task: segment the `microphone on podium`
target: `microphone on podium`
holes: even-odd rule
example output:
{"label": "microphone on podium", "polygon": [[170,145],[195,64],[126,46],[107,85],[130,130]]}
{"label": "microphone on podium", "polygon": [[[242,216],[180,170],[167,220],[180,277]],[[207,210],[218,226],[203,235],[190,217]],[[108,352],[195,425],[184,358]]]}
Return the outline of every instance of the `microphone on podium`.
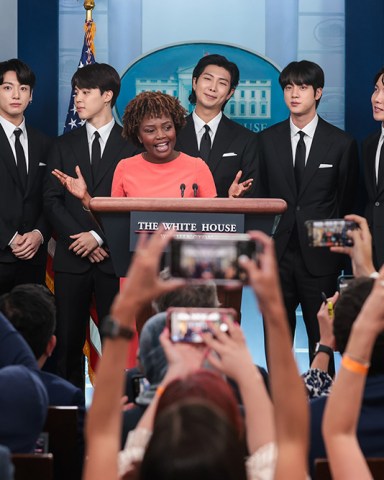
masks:
{"label": "microphone on podium", "polygon": [[197,197],[198,186],[197,183],[194,183],[192,186],[194,193],[194,197]]}
{"label": "microphone on podium", "polygon": [[184,183],[180,184],[180,188],[179,186],[181,193],[181,198],[185,197],[184,196],[185,189],[186,187]]}

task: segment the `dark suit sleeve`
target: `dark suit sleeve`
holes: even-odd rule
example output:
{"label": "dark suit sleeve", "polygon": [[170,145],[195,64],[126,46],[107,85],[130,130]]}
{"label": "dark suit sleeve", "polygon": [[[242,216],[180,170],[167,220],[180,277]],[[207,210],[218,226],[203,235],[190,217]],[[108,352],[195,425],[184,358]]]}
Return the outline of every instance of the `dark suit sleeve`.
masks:
{"label": "dark suit sleeve", "polygon": [[[39,216],[33,229],[38,229],[43,236],[45,243],[49,240],[51,233],[51,229],[48,221],[44,212],[44,209],[42,208]],[[41,154],[39,158],[39,163],[43,163],[47,164],[48,160],[48,156],[50,149],[52,145],[52,139],[48,138],[49,137],[42,136],[41,143],[42,147],[41,148]],[[43,192],[43,187],[44,179],[45,175],[41,175],[44,177],[40,180],[41,196]],[[47,167],[40,166],[39,169],[43,167],[46,173]]]}
{"label": "dark suit sleeve", "polygon": [[339,182],[337,187],[338,205],[340,218],[347,214],[353,213],[357,203],[357,189],[359,170],[358,148],[357,147],[356,141],[351,138],[345,149],[339,164]]}
{"label": "dark suit sleeve", "polygon": [[256,185],[257,179],[259,175],[260,169],[259,165],[258,144],[258,136],[256,133],[250,132],[250,135],[248,136],[248,140],[244,149],[241,165],[242,174],[240,182],[242,182],[248,179],[253,178],[253,185],[251,189],[243,197],[256,197]]}
{"label": "dark suit sleeve", "polygon": [[4,316],[1,312],[0,315],[0,368],[10,365],[22,365],[37,370],[38,368],[35,358],[30,348],[21,335]]}
{"label": "dark suit sleeve", "polygon": [[263,133],[258,135],[257,152],[257,162],[256,162],[258,170],[254,178],[253,187],[253,196],[257,198],[270,198],[270,193],[268,187],[268,180],[267,167],[265,163],[264,144]]}
{"label": "dark suit sleeve", "polygon": [[[84,231],[84,227],[71,212],[67,205],[73,205],[73,210],[82,211],[81,202],[69,193],[52,174],[52,170],[58,169],[72,175],[64,165],[65,159],[63,155],[62,149],[58,142],[55,142],[49,154],[44,189],[44,210],[51,224],[56,232],[63,238],[69,240],[70,235],[76,234]],[[83,212],[84,216],[88,215],[87,212]]]}

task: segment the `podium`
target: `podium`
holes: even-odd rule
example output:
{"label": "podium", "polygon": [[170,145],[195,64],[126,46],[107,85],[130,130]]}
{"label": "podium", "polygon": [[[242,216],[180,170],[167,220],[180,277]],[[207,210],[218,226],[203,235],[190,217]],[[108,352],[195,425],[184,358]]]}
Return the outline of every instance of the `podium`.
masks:
{"label": "podium", "polygon": [[[90,207],[92,211],[99,220],[106,236],[112,260],[117,276],[125,277],[137,238],[141,231],[155,230],[157,224],[164,223],[169,226],[174,222],[185,233],[197,233],[206,230],[210,232],[216,232],[226,228],[237,233],[242,233],[252,230],[260,230],[272,236],[276,229],[281,215],[287,208],[286,202],[281,199],[263,198],[251,199],[235,198],[140,198],[100,197],[96,197],[91,200]],[[219,288],[219,299],[224,307],[234,307],[240,315],[241,291],[232,291]],[[138,325],[139,332],[142,325]]]}

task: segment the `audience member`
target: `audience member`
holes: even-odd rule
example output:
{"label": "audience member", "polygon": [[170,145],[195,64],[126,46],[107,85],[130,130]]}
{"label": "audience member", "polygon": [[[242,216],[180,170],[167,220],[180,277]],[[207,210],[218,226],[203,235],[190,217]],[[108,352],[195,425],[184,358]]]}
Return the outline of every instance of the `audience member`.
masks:
{"label": "audience member", "polygon": [[43,180],[46,169],[47,157],[50,141],[45,135],[25,123],[24,112],[32,101],[33,89],[35,85],[35,76],[29,66],[17,59],[0,62],[0,295],[9,291],[16,285],[31,282],[44,284],[47,254],[47,244],[50,235],[48,226],[43,213]]}
{"label": "audience member", "polygon": [[[345,347],[340,369],[325,409],[322,428],[333,479],[337,480],[352,479],[361,480],[373,478],[363,456],[377,456],[377,452],[367,451],[367,444],[373,441],[377,446],[381,443],[380,452],[383,457],[383,424],[380,420],[382,416],[382,400],[370,398],[367,405],[367,394],[372,387],[367,378],[367,374],[377,360],[380,360],[381,373],[383,372],[384,288],[384,268],[382,268],[372,288],[373,280],[367,280],[369,284],[368,288],[372,290],[357,316],[350,330],[348,341]],[[383,390],[383,385],[379,386],[376,379],[374,389],[377,394],[379,389]],[[365,434],[361,434],[362,429],[366,430]],[[383,375],[381,375],[381,384],[383,384]],[[375,423],[376,427],[372,429]]]}
{"label": "audience member", "polygon": [[0,312],[0,444],[9,448],[12,453],[33,453],[36,441],[42,430],[45,421],[48,405],[48,398],[46,390],[37,373],[38,367],[32,352],[29,347],[21,336]]}
{"label": "audience member", "polygon": [[[227,417],[237,433],[237,439],[241,441],[243,428],[236,399],[229,385],[215,372],[200,369],[207,353],[204,345],[199,349],[194,345],[170,343],[168,329],[161,334],[161,341],[168,361],[168,370],[157,390],[157,394],[140,421],[137,428],[129,434],[125,449],[120,455],[120,474],[130,472],[133,467],[142,460],[145,466],[149,461],[146,457],[147,443],[156,429],[157,419],[163,411],[183,400],[192,398],[207,400],[214,404],[216,408],[225,412]],[[228,324],[228,335],[215,331],[216,338],[215,351],[219,352],[221,362],[216,364],[219,372],[227,374],[238,383],[244,406],[248,449],[251,455],[247,462],[247,471],[265,471],[266,478],[272,478],[276,453],[274,443],[273,417],[271,403],[261,375],[254,366],[240,328],[234,324]],[[207,335],[205,339],[208,346],[211,338]],[[217,358],[212,355],[207,359]]]}
{"label": "audience member", "polygon": [[[224,480],[246,480],[247,476],[244,462],[244,453],[232,426],[221,410],[214,405],[195,398],[174,403],[156,418],[153,435],[150,440],[142,463],[140,467],[140,480],[151,479],[166,480],[172,478],[195,479],[210,480],[216,478]],[[168,442],[163,442],[166,437]]]}
{"label": "audience member", "polygon": [[[382,413],[384,405],[384,334],[377,336],[374,346],[370,365],[362,399],[362,407],[357,428],[357,435],[360,445],[365,456],[376,457],[384,456],[384,425]],[[341,354],[348,353],[347,344],[357,318],[372,289],[374,280],[366,277],[361,277],[351,282],[341,295],[335,307],[334,330],[336,348]],[[311,417],[310,440],[310,466],[312,470],[315,459],[327,457],[321,432],[321,427],[328,397],[321,397],[310,402]],[[351,396],[345,396],[347,403],[351,401]]]}
{"label": "audience member", "polygon": [[[24,284],[14,288],[7,294],[0,297],[0,310],[20,333],[33,351],[40,370],[43,367],[47,359],[52,353],[56,344],[56,338],[54,334],[56,321],[56,311],[54,297],[46,287],[36,284]],[[49,406],[78,406],[78,446],[79,464],[81,469],[84,451],[84,440],[83,435],[85,408],[85,399],[82,391],[69,382],[54,374],[39,370],[38,374],[47,391]]]}
{"label": "audience member", "polygon": [[[159,337],[166,325],[166,310],[170,307],[202,307],[211,308],[219,306],[216,286],[213,282],[200,285],[186,285],[182,288],[165,294],[156,299],[152,303],[155,310],[159,312],[146,321],[140,333],[138,355],[138,368],[132,369],[127,372],[126,387],[126,393],[129,401],[133,401],[133,382],[143,374],[150,387],[141,392],[135,401],[136,406],[128,409],[123,413],[122,444],[124,445],[128,432],[135,428],[141,416],[154,397],[157,387],[163,379],[167,369],[167,361]],[[170,277],[165,270],[159,274],[165,279]]]}

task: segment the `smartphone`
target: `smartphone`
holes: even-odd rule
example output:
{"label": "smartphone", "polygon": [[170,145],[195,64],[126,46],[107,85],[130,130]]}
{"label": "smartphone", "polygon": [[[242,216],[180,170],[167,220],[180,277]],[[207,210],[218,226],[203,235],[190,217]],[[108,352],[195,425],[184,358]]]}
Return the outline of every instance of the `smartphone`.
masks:
{"label": "smartphone", "polygon": [[309,220],[305,222],[308,238],[309,246],[314,247],[348,246],[353,246],[353,240],[347,236],[347,231],[356,229],[358,226],[355,222],[343,219],[328,219],[326,220]]}
{"label": "smartphone", "polygon": [[227,322],[233,322],[237,321],[237,315],[235,310],[231,308],[194,308],[170,307],[167,311],[167,323],[170,333],[171,342],[182,342],[186,343],[199,344],[204,343],[201,333],[212,331],[211,326],[215,325],[219,327],[221,331],[225,332],[229,329]]}
{"label": "smartphone", "polygon": [[338,278],[337,283],[340,294],[342,294],[345,289],[346,288],[347,288],[349,284],[353,281],[355,277],[352,275],[340,275]]}
{"label": "smartphone", "polygon": [[137,397],[142,394],[151,387],[147,379],[142,375],[136,375],[132,377],[132,386],[133,398],[133,402],[137,403],[136,402]]}
{"label": "smartphone", "polygon": [[212,280],[219,284],[235,282],[245,282],[247,279],[246,272],[238,265],[238,259],[241,255],[245,255],[250,258],[255,258],[261,247],[246,234],[212,234],[191,238],[175,238],[171,240],[170,251],[170,272],[173,277],[182,277],[194,282],[199,282],[207,280]]}

